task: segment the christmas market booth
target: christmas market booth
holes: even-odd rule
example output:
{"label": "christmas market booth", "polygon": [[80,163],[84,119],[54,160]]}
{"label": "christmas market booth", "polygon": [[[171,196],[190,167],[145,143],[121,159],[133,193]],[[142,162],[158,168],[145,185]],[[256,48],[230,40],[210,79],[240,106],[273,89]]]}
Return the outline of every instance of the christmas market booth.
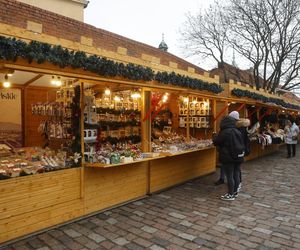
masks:
{"label": "christmas market booth", "polygon": [[[250,160],[270,154],[278,151],[279,147],[284,144],[284,129],[286,120],[291,119],[296,120],[299,115],[300,106],[298,101],[289,99],[288,97],[271,94],[264,90],[259,90],[259,91],[248,85],[243,85],[239,82],[230,81],[230,83],[222,85],[224,89],[223,95],[228,96],[228,101],[222,103],[223,112],[226,114],[235,110],[239,112],[240,117],[250,119],[250,125],[247,129],[248,135],[251,143],[250,146],[250,153],[244,160]],[[217,101],[217,106],[221,104]]]}
{"label": "christmas market booth", "polygon": [[[1,81],[0,96],[0,179],[0,242],[4,243],[26,235],[134,200],[142,198],[147,195],[215,171],[216,161],[216,149],[212,145],[212,134],[216,129],[215,117],[216,113],[216,99],[223,89],[218,83],[218,77],[210,77],[207,72],[175,56],[160,50],[93,27],[74,20],[43,11],[44,19],[39,14],[41,10],[9,0],[10,5],[1,5],[11,16],[22,7],[23,19],[14,24],[6,15],[1,19],[0,34],[0,77]],[[55,23],[57,28],[55,32],[50,29]]]}

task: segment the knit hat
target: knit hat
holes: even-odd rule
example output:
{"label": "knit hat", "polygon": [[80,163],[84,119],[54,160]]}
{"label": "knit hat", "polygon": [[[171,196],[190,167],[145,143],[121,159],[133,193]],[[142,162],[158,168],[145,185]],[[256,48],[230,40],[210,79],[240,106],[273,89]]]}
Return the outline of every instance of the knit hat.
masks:
{"label": "knit hat", "polygon": [[228,115],[231,117],[235,119],[235,120],[239,120],[239,113],[237,111],[233,111]]}

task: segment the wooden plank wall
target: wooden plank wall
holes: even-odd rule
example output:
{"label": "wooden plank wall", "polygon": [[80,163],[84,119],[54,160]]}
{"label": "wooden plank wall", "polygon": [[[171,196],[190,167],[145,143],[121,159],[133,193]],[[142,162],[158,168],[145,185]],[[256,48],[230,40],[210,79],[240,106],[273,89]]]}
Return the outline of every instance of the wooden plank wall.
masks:
{"label": "wooden plank wall", "polygon": [[[223,101],[216,101],[216,114],[215,116],[219,114],[224,108],[227,104],[227,102]],[[220,123],[222,119],[222,117],[223,117],[228,114],[228,113],[227,109],[216,121],[216,132],[218,132],[220,128]]]}
{"label": "wooden plank wall", "polygon": [[85,169],[85,212],[86,214],[101,210],[112,206],[144,196],[147,194],[148,173],[148,162],[141,162],[123,166],[113,167],[104,169],[88,168]]}
{"label": "wooden plank wall", "polygon": [[211,148],[213,149],[209,149],[197,152],[170,157],[154,160],[150,162],[150,192],[155,192],[167,188],[194,178],[208,174],[214,172],[216,168],[216,163],[215,148]]}
{"label": "wooden plank wall", "polygon": [[4,242],[51,226],[79,217],[83,214],[83,204],[80,199],[80,169],[76,168],[29,176],[0,181],[0,242]]}
{"label": "wooden plank wall", "polygon": [[25,146],[43,146],[46,142],[42,135],[37,132],[39,126],[42,121],[46,119],[46,116],[32,115],[32,106],[30,105],[40,102],[45,103],[43,102],[48,102],[55,101],[56,95],[56,90],[48,88],[29,87],[24,90],[24,102],[25,106],[24,111],[24,127],[25,137],[24,135]]}

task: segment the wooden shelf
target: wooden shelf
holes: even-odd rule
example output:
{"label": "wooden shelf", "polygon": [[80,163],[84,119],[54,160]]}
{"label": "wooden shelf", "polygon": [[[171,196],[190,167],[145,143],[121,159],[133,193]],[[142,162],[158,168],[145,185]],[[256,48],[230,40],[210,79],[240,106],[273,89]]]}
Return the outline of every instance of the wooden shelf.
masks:
{"label": "wooden shelf", "polygon": [[[188,116],[193,117],[211,117],[214,115],[191,115],[191,114]],[[179,115],[179,117],[185,117],[188,115]]]}
{"label": "wooden shelf", "polygon": [[149,161],[163,158],[167,157],[171,157],[173,156],[187,154],[195,152],[200,151],[206,150],[214,148],[212,145],[211,147],[209,147],[198,149],[183,151],[175,153],[170,153],[168,152],[164,153],[160,153],[160,156],[156,157],[149,158],[145,158],[140,160],[138,160],[131,162],[125,163],[111,164],[93,163],[84,163],[84,167],[93,168],[108,168],[126,165],[142,162],[146,162]]}
{"label": "wooden shelf", "polygon": [[126,163],[110,164],[94,163],[84,163],[84,167],[95,168],[107,168],[126,165],[142,162],[146,162],[149,161],[166,157],[166,156],[162,155],[164,156],[160,156],[151,158],[143,158],[145,159],[138,160],[131,162]]}
{"label": "wooden shelf", "polygon": [[168,152],[164,153],[160,153],[161,155],[168,156],[173,156],[187,154],[199,151],[208,150],[214,148],[214,146],[210,146],[212,147],[207,147],[199,149],[190,150],[177,152],[175,153]]}

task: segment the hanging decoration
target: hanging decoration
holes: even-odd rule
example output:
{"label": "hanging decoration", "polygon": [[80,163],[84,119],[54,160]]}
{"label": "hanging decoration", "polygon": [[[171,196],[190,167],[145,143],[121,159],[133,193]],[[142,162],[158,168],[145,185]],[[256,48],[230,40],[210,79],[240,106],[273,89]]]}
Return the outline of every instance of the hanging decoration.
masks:
{"label": "hanging decoration", "polygon": [[248,90],[244,90],[236,88],[234,88],[231,92],[232,95],[236,96],[241,98],[244,97],[252,99],[263,102],[264,103],[271,103],[282,106],[282,107],[300,110],[300,106],[288,103],[287,103],[283,100],[278,98],[268,97],[267,97],[263,95],[252,92]]}
{"label": "hanging decoration", "polygon": [[205,82],[201,80],[174,73],[162,72],[155,73],[151,68],[133,64],[131,63],[125,64],[113,61],[106,58],[95,55],[88,56],[84,51],[74,51],[66,49],[59,45],[52,45],[36,41],[32,41],[29,43],[13,38],[0,36],[0,59],[14,62],[19,58],[25,59],[29,63],[36,62],[40,64],[47,62],[51,63],[62,68],[69,67],[76,69],[82,69],[106,77],[123,77],[127,79],[135,81],[139,80],[144,81],[150,81],[155,80],[160,83],[199,90],[205,90],[217,94],[223,91],[223,88],[218,84]]}

